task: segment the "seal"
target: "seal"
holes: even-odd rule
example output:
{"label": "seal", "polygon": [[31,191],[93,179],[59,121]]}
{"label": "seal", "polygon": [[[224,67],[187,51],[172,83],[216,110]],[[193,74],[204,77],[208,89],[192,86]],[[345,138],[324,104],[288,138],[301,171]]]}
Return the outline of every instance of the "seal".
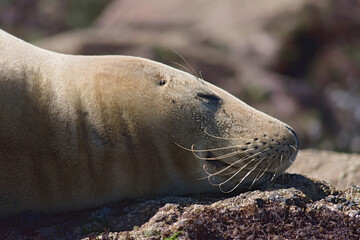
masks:
{"label": "seal", "polygon": [[244,190],[268,183],[286,170],[295,159],[298,149],[298,141],[295,133],[289,126],[265,114],[254,109],[225,91],[190,74],[144,58],[125,56],[77,56],[60,54],[38,48],[0,30],[0,216],[4,217],[25,211],[44,212],[54,212],[83,209],[121,200],[153,195],[177,195],[206,192]]}

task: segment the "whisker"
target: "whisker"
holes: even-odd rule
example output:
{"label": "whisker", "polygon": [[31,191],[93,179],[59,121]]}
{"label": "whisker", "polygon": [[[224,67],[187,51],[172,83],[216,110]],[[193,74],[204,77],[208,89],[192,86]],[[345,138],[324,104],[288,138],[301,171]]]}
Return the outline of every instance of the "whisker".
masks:
{"label": "whisker", "polygon": [[[275,153],[265,162],[269,162],[269,165],[268,163],[267,167],[264,169],[264,168],[265,165],[263,166],[257,175],[254,179],[253,182],[250,187],[252,187],[254,183],[260,179],[267,171],[271,165],[272,164],[271,162],[271,158],[277,153]],[[263,168],[264,170],[264,172],[263,170],[262,172]],[[264,157],[263,159],[265,159]]]}
{"label": "whisker", "polygon": [[[291,145],[289,146],[292,147],[295,151],[299,151],[298,150],[295,146]],[[292,164],[295,160],[295,158],[293,159],[289,158],[290,163]]]}
{"label": "whisker", "polygon": [[232,179],[234,177],[239,173],[250,163],[256,159],[254,159],[252,160],[246,164],[245,165],[244,167],[240,169],[231,177],[225,181],[220,184],[219,185],[219,189],[224,193],[229,193],[235,190],[246,178],[251,172],[251,171],[249,172],[240,180],[238,182],[234,187],[227,191],[224,191],[222,188],[222,186]]}
{"label": "whisker", "polygon": [[[281,165],[283,157],[283,155],[281,155],[280,160],[280,161],[276,161],[277,167],[276,165],[276,169],[273,176],[270,181],[273,182],[275,178],[275,177],[277,174],[279,166],[280,165]],[[278,163],[280,162],[280,164]]]}
{"label": "whisker", "polygon": [[[222,173],[225,171],[219,172],[221,171],[211,173],[210,171],[206,169],[208,165],[206,164],[203,165],[203,170],[208,176],[200,178],[200,179],[204,179],[209,177],[210,176],[225,176],[233,174],[231,173],[233,172],[227,173]],[[228,166],[225,168],[229,169],[230,167]],[[214,166],[214,170],[215,172],[215,168]]]}
{"label": "whisker", "polygon": [[266,168],[264,170],[259,177],[258,177],[253,181],[257,181],[263,177],[263,176],[267,171],[271,165],[271,161]]}
{"label": "whisker", "polygon": [[235,156],[243,152],[239,151],[238,149],[237,151],[225,154],[220,156],[212,157],[202,157],[198,155],[197,155],[195,151],[193,151],[193,155],[197,158],[201,160],[218,160],[225,159],[230,157]]}
{"label": "whisker", "polygon": [[241,184],[240,180],[234,187],[227,191],[226,191],[222,189],[223,187],[221,184],[219,187],[220,191],[225,194],[227,194],[232,192]]}
{"label": "whisker", "polygon": [[197,78],[196,73],[193,69],[191,69],[188,67],[180,63],[174,62],[172,61],[171,63],[178,66],[179,67],[185,70],[187,70],[185,71],[195,76],[195,78],[196,76]]}
{"label": "whisker", "polygon": [[271,179],[270,181],[273,182],[275,178],[276,175],[277,177],[277,172],[279,165],[278,161],[277,163],[277,166],[272,178]]}
{"label": "whisker", "polygon": [[[243,152],[243,151],[238,150],[236,151],[222,155],[214,157],[201,157],[195,154],[195,151],[193,151],[193,153],[198,159],[203,160],[219,160],[227,158],[238,155],[239,154]],[[249,156],[249,158],[256,156],[270,149],[271,148],[266,148],[262,150],[261,151]]]}
{"label": "whisker", "polygon": [[[264,165],[256,176],[252,182],[252,183],[249,188],[250,189],[251,189],[253,185],[254,185],[256,181],[262,177],[262,174],[259,178],[259,175],[262,171],[265,165]],[[259,162],[258,164],[262,163],[263,161],[266,157],[263,157]]]}
{"label": "whisker", "polygon": [[[285,165],[283,165],[280,169],[280,170],[278,174],[278,176],[282,176],[281,182],[282,181],[283,183],[284,178],[283,178],[285,171]],[[281,167],[281,164],[280,165]]]}
{"label": "whisker", "polygon": [[188,72],[192,73],[196,78],[199,78],[198,75],[194,69],[189,63],[181,54],[174,50],[175,53],[184,61],[191,71]]}
{"label": "whisker", "polygon": [[175,142],[173,143],[175,144],[179,147],[185,150],[195,152],[202,152],[215,151],[226,150],[234,148],[239,148],[243,145],[238,145],[223,147],[210,149],[206,149],[196,150],[192,148],[196,145],[193,144],[191,147],[191,148],[187,148]]}
{"label": "whisker", "polygon": [[254,171],[261,162],[260,160],[259,162],[257,162],[254,166],[254,167],[249,170],[248,171],[248,172],[241,180],[242,183],[247,177],[248,176]]}
{"label": "whisker", "polygon": [[299,151],[298,150],[294,145],[290,144],[289,146],[295,150],[295,151]]}
{"label": "whisker", "polygon": [[214,183],[212,182],[211,178],[215,176],[208,176],[207,179],[208,177],[208,182],[213,186],[214,186],[218,187],[219,185],[220,184]]}
{"label": "whisker", "polygon": [[203,81],[204,79],[202,75],[202,72],[200,70],[198,74]]}
{"label": "whisker", "polygon": [[[257,163],[253,168],[249,170],[247,174],[239,180],[237,184],[231,189],[227,191],[222,190],[222,186],[221,185],[219,186],[220,190],[224,193],[229,193],[233,191],[248,177],[256,168],[261,162],[261,161]],[[251,185],[249,188],[250,190]]]}
{"label": "whisker", "polygon": [[[214,173],[210,173],[204,170],[208,175],[215,176],[220,174],[231,168],[235,165],[239,163],[248,159],[249,159],[249,157],[247,158],[240,159],[233,163],[218,171]],[[233,170],[235,171],[225,174],[226,175],[230,175],[238,170]]]}
{"label": "whisker", "polygon": [[238,170],[230,177],[226,180],[224,181],[220,184],[219,183],[219,187],[227,183],[231,180],[237,175],[249,164],[255,160],[255,158],[253,159],[249,162],[247,163]]}
{"label": "whisker", "polygon": [[[195,152],[197,151],[193,150],[194,145],[192,145],[191,148],[192,148],[191,150],[194,156],[199,159],[202,160],[219,160],[227,158],[238,155],[239,154],[243,152],[239,150],[238,150],[234,152],[229,153],[222,155],[214,157],[202,157],[198,155]],[[259,152],[252,155],[250,156],[255,156],[262,153],[266,151],[271,148],[266,148]]]}
{"label": "whisker", "polygon": [[[256,153],[247,157],[240,158],[240,159],[234,162],[222,169],[214,173],[210,173],[208,172],[204,169],[205,172],[210,175],[215,176],[229,169],[239,163],[249,159],[252,158],[253,158],[267,150],[263,150],[263,151]],[[233,170],[235,171],[225,174],[228,175],[229,175],[236,172],[238,170]],[[252,161],[248,162],[245,166],[249,163],[253,161],[253,160],[255,160],[254,158]]]}
{"label": "whisker", "polygon": [[[207,178],[209,183],[214,186],[218,186],[222,193],[230,193],[240,186],[243,182],[251,176],[256,175],[250,184],[249,189],[253,188],[258,181],[263,178],[270,168],[276,164],[276,168],[271,175],[269,183],[272,184],[276,181],[274,180],[283,173],[285,169],[284,160],[292,155],[289,153],[282,153],[276,162],[274,158],[278,152],[273,152],[273,154],[262,157],[263,158],[257,157],[261,154],[268,151],[274,147],[270,146],[258,152],[252,153],[249,148],[244,149],[245,144],[205,149],[195,149],[195,144],[192,144],[190,148],[185,147],[175,142],[174,143],[179,147],[187,151],[191,151],[194,156],[198,159],[206,161],[219,161],[220,164],[214,163],[214,165],[208,164],[203,164],[203,171],[208,175],[199,179],[203,179]],[[203,132],[209,136],[218,139],[224,139],[226,140],[235,139],[239,138],[226,138],[213,135],[208,132],[206,127]],[[211,152],[218,152],[223,151],[219,156],[207,154],[208,158],[202,153]],[[285,150],[288,151],[292,149],[297,151],[296,146],[290,144],[286,146]],[[239,158],[235,161],[228,159],[235,156]],[[247,156],[239,156],[245,151]],[[231,152],[226,153],[225,149]],[[247,168],[247,172],[243,170]],[[235,184],[230,184],[231,181]],[[225,190],[230,187],[231,189]],[[216,177],[221,177],[220,179]]]}
{"label": "whisker", "polygon": [[234,171],[227,173],[222,173],[225,171],[230,168],[231,168],[230,166],[226,166],[227,169],[223,171],[222,170],[224,169],[222,169],[217,172],[215,172],[215,166],[212,168],[214,168],[214,172],[212,173],[207,169],[206,169],[208,166],[208,164],[204,164],[203,166],[203,170],[207,175],[207,176],[199,178],[197,179],[199,180],[203,180],[210,177],[215,176],[227,176],[232,174],[236,171]]}
{"label": "whisker", "polygon": [[[284,173],[286,169],[286,165],[284,164],[283,163],[283,156],[281,156],[280,161],[280,166],[282,166],[281,170],[279,171],[282,173]],[[289,156],[286,158],[289,159]]]}

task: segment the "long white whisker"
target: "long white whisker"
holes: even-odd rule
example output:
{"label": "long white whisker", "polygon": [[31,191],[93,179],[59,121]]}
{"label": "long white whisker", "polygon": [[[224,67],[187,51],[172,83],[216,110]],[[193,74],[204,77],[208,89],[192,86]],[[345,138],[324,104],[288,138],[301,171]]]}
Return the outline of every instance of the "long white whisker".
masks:
{"label": "long white whisker", "polygon": [[278,166],[279,168],[279,164],[277,161],[277,166],[272,178],[271,179],[270,181],[273,182],[275,178],[276,175],[277,177]]}
{"label": "long white whisker", "polygon": [[[283,155],[281,155],[280,159],[281,160],[276,162],[277,164],[276,169],[273,176],[270,181],[273,182],[274,178],[275,180],[275,175],[276,177],[278,172],[279,166],[281,165],[283,157]],[[280,164],[278,163],[280,162]]]}
{"label": "long white whisker", "polygon": [[[208,174],[208,176],[200,178],[197,180],[202,180],[209,177],[210,176],[225,176],[230,175],[236,172],[238,170],[235,170],[231,172],[223,174],[220,173],[222,173],[239,163],[246,160],[256,156],[266,151],[266,149],[262,150],[262,151],[249,156],[238,159],[237,161],[216,172],[210,173],[212,172],[208,172],[210,171],[206,169],[208,166],[208,164],[204,164],[203,167],[204,172],[207,174]],[[215,170],[215,167],[214,168]]]}
{"label": "long white whisker", "polygon": [[[255,183],[257,181],[265,174],[271,165],[271,158],[277,153],[275,153],[269,158],[268,158],[266,162],[270,162],[269,163],[265,169],[264,167],[265,165],[262,167],[257,175],[254,179],[250,187],[249,186],[249,190]],[[261,160],[263,160],[267,157],[265,157]],[[262,172],[263,169],[264,169],[264,172],[263,170]]]}
{"label": "long white whisker", "polygon": [[[205,170],[204,171],[208,174],[214,176],[219,174],[225,171],[239,163],[249,159],[255,157],[260,154],[264,152],[262,151],[257,153],[256,153],[250,156],[243,158],[241,158],[235,162],[234,162],[231,164],[225,167],[225,168],[218,171],[214,173],[210,173]],[[234,171],[228,174],[225,175],[229,175],[237,171],[238,170],[234,170]]]}
{"label": "long white whisker", "polygon": [[[275,171],[273,176],[270,181],[273,182],[277,176],[279,176],[278,172],[279,166],[281,166],[281,164],[283,159],[283,155],[281,155],[280,160],[278,163],[277,161],[277,167]],[[280,162],[280,164],[279,163]]]}
{"label": "long white whisker", "polygon": [[259,180],[267,171],[272,164],[270,161],[267,167],[266,167],[262,173],[256,180]]}
{"label": "long white whisker", "polygon": [[253,168],[251,168],[248,172],[240,181],[241,184],[247,177],[248,176],[254,171],[261,162],[262,161],[260,161],[256,163]]}
{"label": "long white whisker", "polygon": [[246,178],[252,171],[250,171],[240,180],[238,182],[234,187],[227,191],[224,191],[222,188],[223,185],[225,184],[240,172],[250,163],[256,159],[254,159],[252,160],[246,164],[243,168],[238,171],[230,178],[220,184],[219,185],[219,189],[224,193],[229,193],[235,190]]}
{"label": "long white whisker", "polygon": [[294,146],[292,144],[288,145],[296,151],[298,151],[298,149]]}
{"label": "long white whisker", "polygon": [[218,185],[221,186],[225,184],[231,180],[237,175],[249,164],[255,160],[255,158],[253,159],[247,163],[238,170],[230,177],[226,180],[224,181],[220,184]]}
{"label": "long white whisker", "polygon": [[194,69],[189,63],[181,54],[174,50],[175,53],[184,61],[191,71],[190,72],[197,78],[199,78],[195,75],[197,75],[196,71]]}
{"label": "long white whisker", "polygon": [[192,149],[195,145],[193,144],[191,148],[187,148],[175,142],[173,143],[175,144],[181,148],[188,151],[197,152],[201,152],[216,151],[225,150],[235,148],[239,148],[243,146],[241,145],[237,145],[224,147],[209,149],[204,149],[198,150]]}
{"label": "long white whisker", "polygon": [[212,176],[208,176],[207,179],[208,177],[208,182],[213,186],[219,187],[217,186],[220,184],[214,183],[212,182],[211,177],[214,177]]}
{"label": "long white whisker", "polygon": [[241,183],[240,180],[234,187],[227,191],[223,190],[222,187],[224,186],[220,185],[219,184],[219,188],[221,192],[226,194],[229,193],[230,193],[236,189]]}
{"label": "long white whisker", "polygon": [[[260,178],[259,175],[264,167],[265,166],[263,166],[252,182],[252,183],[249,188],[250,190],[252,187],[259,178]],[[266,157],[263,157],[258,163],[256,166],[256,167],[261,163],[262,163],[265,158],[266,160]],[[255,168],[254,169],[255,171]]]}
{"label": "long white whisker", "polygon": [[215,160],[220,160],[225,159],[230,157],[235,156],[243,152],[238,150],[236,151],[222,155],[214,157],[202,157],[196,154],[196,152],[193,152],[193,155],[197,158],[201,160],[208,160],[206,161]]}

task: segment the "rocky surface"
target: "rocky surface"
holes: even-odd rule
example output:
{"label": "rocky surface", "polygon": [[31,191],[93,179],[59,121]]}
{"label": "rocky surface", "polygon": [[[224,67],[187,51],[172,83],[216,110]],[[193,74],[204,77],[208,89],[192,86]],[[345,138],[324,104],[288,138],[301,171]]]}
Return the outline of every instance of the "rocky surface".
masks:
{"label": "rocky surface", "polygon": [[285,175],[282,179],[275,183],[271,189],[254,191],[240,194],[234,197],[218,200],[214,198],[209,202],[194,197],[192,205],[188,205],[187,199],[177,198],[161,207],[155,215],[146,223],[140,227],[127,232],[108,234],[120,239],[137,239],[146,238],[159,239],[173,236],[177,236],[181,239],[252,239],[265,238],[269,239],[322,238],[331,238],[338,239],[344,237],[348,239],[355,239],[360,236],[359,187],[351,187],[343,191],[339,191],[324,183],[312,180],[299,175]]}
{"label": "rocky surface", "polygon": [[[334,187],[325,182],[297,174],[285,174],[277,179],[270,187],[242,193],[222,194],[205,194],[185,196],[168,196],[139,199],[119,202],[84,211],[48,215],[27,213],[17,216],[0,220],[0,239],[140,239],[256,239],[260,238],[273,239],[317,239],[321,238],[330,239],[358,239],[360,235],[360,187],[355,185],[340,189]],[[348,168],[353,164],[359,164],[358,155],[332,153],[311,150],[300,153],[296,161],[321,162],[325,171],[327,159],[333,164],[332,159],[341,162],[348,161],[349,164],[337,165],[337,172],[348,172]],[[348,178],[337,178],[338,184],[347,185]],[[315,172],[308,172],[309,176]],[[305,167],[301,171],[306,172]]]}
{"label": "rocky surface", "polygon": [[295,162],[293,164],[288,170],[289,173],[296,173],[301,174],[312,177],[317,179],[321,179],[329,183],[338,188],[343,189],[349,186],[354,185],[360,185],[360,154],[353,154],[339,153],[327,151],[314,150],[304,150],[300,151]]}

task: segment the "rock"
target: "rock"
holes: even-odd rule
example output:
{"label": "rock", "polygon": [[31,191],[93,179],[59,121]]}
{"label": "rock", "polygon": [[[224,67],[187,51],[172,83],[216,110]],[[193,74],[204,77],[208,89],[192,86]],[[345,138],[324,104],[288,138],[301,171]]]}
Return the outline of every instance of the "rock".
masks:
{"label": "rock", "polygon": [[[181,239],[243,239],[266,238],[293,239],[297,237],[306,238],[325,238],[332,237],[336,239],[346,236],[348,238],[357,238],[360,234],[360,217],[359,213],[360,201],[360,188],[352,187],[340,192],[326,183],[309,179],[299,175],[291,175],[287,174],[282,179],[278,179],[271,189],[243,193],[233,197],[219,200],[214,197],[211,202],[200,203],[198,196],[193,199],[194,204],[188,205],[183,203],[183,198],[163,198],[155,201],[175,202],[163,205],[151,219],[139,228],[123,233],[109,233],[117,239],[141,239],[145,238],[160,239],[176,235]],[[330,195],[332,200],[328,201]],[[354,204],[349,204],[350,200]]]}
{"label": "rock", "polygon": [[[34,219],[29,226],[21,224],[27,220],[18,216],[0,221],[0,240],[15,234],[18,238],[35,237],[39,233],[51,236],[52,239],[69,239],[73,238],[94,239],[163,239],[171,237],[181,239],[236,239],[275,238],[279,239],[310,238],[330,238],[337,239],[345,237],[349,239],[357,239],[360,235],[360,187],[352,186],[342,190],[334,187],[325,182],[310,178],[297,174],[285,174],[280,177],[270,186],[248,192],[227,194],[204,194],[185,196],[167,196],[123,201],[85,211],[65,213],[54,215],[43,215]],[[52,231],[55,227],[56,231]]]}
{"label": "rock", "polygon": [[343,189],[352,185],[360,184],[360,154],[354,154],[338,153],[326,151],[312,150],[301,150],[292,166],[289,168],[288,172],[293,173],[297,173],[306,175],[317,179],[321,179],[326,181],[338,188]]}

